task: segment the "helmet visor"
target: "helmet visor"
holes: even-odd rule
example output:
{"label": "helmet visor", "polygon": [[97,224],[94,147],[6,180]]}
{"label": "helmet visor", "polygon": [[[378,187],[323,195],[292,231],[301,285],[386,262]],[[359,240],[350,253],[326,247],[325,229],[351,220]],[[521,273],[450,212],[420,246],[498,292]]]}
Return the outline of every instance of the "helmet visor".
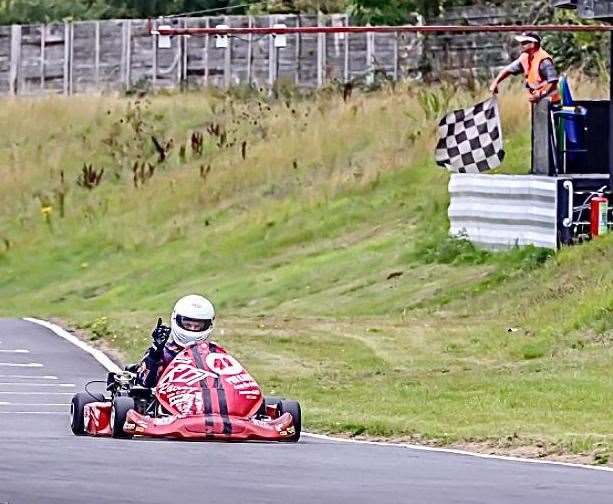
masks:
{"label": "helmet visor", "polygon": [[196,319],[179,315],[177,315],[176,318],[177,325],[181,328],[187,331],[194,332],[201,332],[205,331],[210,328],[212,324],[212,320],[208,319]]}

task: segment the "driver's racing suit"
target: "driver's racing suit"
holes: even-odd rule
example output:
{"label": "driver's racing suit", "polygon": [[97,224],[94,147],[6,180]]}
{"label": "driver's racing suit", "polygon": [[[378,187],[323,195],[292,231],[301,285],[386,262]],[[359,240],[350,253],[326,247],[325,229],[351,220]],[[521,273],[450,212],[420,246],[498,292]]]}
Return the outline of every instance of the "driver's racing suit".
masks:
{"label": "driver's racing suit", "polygon": [[155,386],[163,371],[166,367],[183,348],[178,345],[169,337],[171,329],[161,324],[161,318],[158,323],[152,334],[153,343],[146,351],[140,364],[137,369],[137,381],[144,387],[151,388]]}

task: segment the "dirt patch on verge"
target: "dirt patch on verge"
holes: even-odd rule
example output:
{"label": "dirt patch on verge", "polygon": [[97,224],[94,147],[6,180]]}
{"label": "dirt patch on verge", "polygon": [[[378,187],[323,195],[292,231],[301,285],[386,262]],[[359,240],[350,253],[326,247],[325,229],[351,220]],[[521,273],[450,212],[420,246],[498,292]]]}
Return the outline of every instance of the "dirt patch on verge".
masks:
{"label": "dirt patch on verge", "polygon": [[334,433],[329,436],[362,441],[414,445],[437,448],[452,449],[481,454],[560,462],[613,468],[613,455],[601,451],[595,450],[589,453],[572,453],[553,443],[549,443],[542,441],[534,441],[518,438],[499,440],[469,441],[457,441],[448,443],[440,440],[424,438],[418,435],[397,437],[376,437],[360,435],[354,436],[348,433]]}
{"label": "dirt patch on verge", "polygon": [[92,339],[91,334],[84,330],[80,329],[76,329],[65,321],[57,318],[48,318],[49,321],[59,326],[85,343],[101,351],[105,354],[115,363],[121,367],[127,362],[127,358],[124,353],[119,350],[115,347],[113,347],[103,339]]}

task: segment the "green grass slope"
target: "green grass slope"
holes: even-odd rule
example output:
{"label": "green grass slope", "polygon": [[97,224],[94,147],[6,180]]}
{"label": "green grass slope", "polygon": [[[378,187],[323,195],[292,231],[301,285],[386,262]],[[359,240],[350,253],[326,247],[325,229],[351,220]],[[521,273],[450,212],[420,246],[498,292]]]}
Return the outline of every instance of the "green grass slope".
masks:
{"label": "green grass slope", "polygon": [[[495,254],[474,250],[470,245],[447,238],[447,175],[432,164],[433,119],[447,108],[474,99],[448,92],[400,86],[344,101],[332,90],[308,100],[288,94],[277,100],[255,97],[184,94],[141,99],[85,98],[7,101],[0,114],[4,135],[0,142],[0,315],[56,317],[123,351],[126,359],[137,359],[147,344],[151,326],[184,293],[202,292],[214,299],[219,315],[216,339],[235,353],[269,393],[282,393],[302,401],[308,430],[416,439],[439,443],[474,442],[507,449],[536,444],[541,453],[570,452],[590,454],[595,461],[605,464],[612,445],[613,363],[613,241],[610,237],[556,254],[530,248]],[[516,106],[519,91],[514,90],[501,101],[509,153],[505,172],[526,172],[528,156],[527,109]]]}

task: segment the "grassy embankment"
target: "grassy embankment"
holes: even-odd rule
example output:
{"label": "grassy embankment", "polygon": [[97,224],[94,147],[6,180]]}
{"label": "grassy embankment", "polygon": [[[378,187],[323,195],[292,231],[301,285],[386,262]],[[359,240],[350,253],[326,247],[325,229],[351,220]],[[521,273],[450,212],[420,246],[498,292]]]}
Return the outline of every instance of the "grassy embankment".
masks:
{"label": "grassy embankment", "polygon": [[[538,445],[540,453],[585,452],[603,464],[612,448],[613,363],[613,241],[611,237],[549,257],[544,251],[527,249],[492,255],[446,238],[447,175],[431,162],[434,118],[449,105],[436,105],[446,93],[402,87],[354,97],[345,103],[333,92],[308,101],[290,97],[276,102],[198,94],[159,96],[136,103],[132,98],[80,98],[6,101],[0,111],[0,315],[57,317],[121,349],[127,359],[136,359],[147,344],[149,330],[159,315],[166,317],[176,297],[189,292],[205,292],[215,301],[220,315],[216,339],[237,354],[266,390],[298,398],[304,406],[306,427],[312,430],[408,438],[445,443],[474,441],[504,448]],[[529,112],[517,89],[503,95],[501,104],[508,154],[505,171],[526,173],[529,162]],[[151,134],[162,144],[173,143],[164,162],[152,147]],[[472,101],[470,96],[454,96],[453,105]],[[84,163],[93,167],[87,178],[81,173]],[[93,179],[104,168],[99,185]]]}

